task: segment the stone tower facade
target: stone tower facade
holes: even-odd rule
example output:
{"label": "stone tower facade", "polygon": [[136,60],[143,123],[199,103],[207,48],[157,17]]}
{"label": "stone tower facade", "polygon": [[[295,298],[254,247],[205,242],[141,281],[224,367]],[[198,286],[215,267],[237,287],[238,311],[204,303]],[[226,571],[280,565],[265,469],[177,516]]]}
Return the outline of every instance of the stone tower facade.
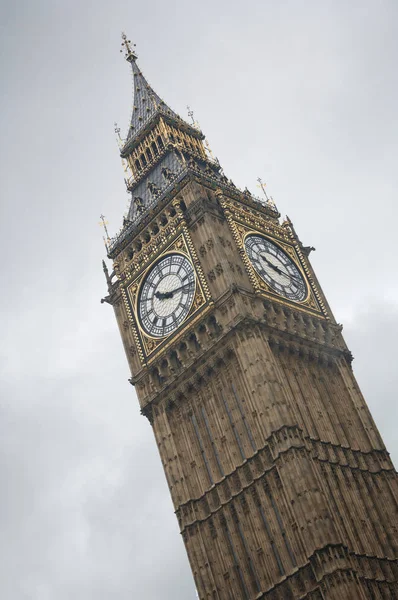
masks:
{"label": "stone tower facade", "polygon": [[172,111],[148,84],[137,65],[135,53],[124,38],[126,58],[131,65],[134,81],[134,105],[130,128],[121,153],[130,171],[131,208],[119,234],[109,242],[108,254],[114,269],[110,275],[104,263],[108,286],[107,302],[113,305],[143,415],[151,422],[200,599],[288,599],[398,599],[397,475],[350,367],[352,358],[309,261],[310,248],[302,246],[290,220],[281,221],[275,205],[238,189],[206,151],[203,134]]}

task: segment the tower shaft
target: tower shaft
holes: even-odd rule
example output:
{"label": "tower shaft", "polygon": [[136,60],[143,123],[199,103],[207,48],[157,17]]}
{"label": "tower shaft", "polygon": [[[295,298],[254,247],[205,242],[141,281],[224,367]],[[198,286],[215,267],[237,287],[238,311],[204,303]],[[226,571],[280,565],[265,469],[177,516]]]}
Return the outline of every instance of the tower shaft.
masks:
{"label": "tower shaft", "polygon": [[[398,597],[397,475],[355,379],[351,366],[352,358],[315,275],[306,252],[289,220],[281,223],[276,207],[236,188],[205,153],[202,134],[181,121],[175,113],[160,109],[149,113],[144,131],[138,119],[122,153],[135,171],[131,185],[132,203],[128,220],[109,248],[117,279],[109,282],[108,302],[113,304],[141,408],[151,423],[200,599],[368,599]],[[135,54],[130,52],[133,71],[139,73]],[[145,153],[155,140],[157,152]],[[192,275],[181,276],[183,265]]]}

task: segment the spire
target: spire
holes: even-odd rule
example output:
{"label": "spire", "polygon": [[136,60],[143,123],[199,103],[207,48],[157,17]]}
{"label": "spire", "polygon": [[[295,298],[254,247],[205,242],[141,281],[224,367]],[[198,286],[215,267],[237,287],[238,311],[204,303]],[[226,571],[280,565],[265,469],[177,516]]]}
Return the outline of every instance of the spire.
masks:
{"label": "spire", "polygon": [[125,58],[131,65],[133,76],[133,106],[131,120],[126,142],[132,140],[152,118],[155,114],[159,112],[174,119],[182,120],[175,112],[171,110],[152,88],[144,77],[137,64],[137,55],[133,49],[135,44],[132,45],[130,40],[128,40],[126,34],[122,33],[122,46],[121,53],[124,49]]}

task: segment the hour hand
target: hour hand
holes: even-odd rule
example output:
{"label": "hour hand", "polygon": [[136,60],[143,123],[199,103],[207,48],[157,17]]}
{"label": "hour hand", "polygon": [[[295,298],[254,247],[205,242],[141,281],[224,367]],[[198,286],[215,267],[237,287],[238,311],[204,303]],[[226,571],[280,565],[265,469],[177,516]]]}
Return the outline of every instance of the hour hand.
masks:
{"label": "hour hand", "polygon": [[157,291],[154,294],[155,297],[160,300],[172,298],[174,294],[175,293],[182,290],[191,285],[192,282],[187,282],[186,284],[182,285],[181,286],[170,291],[164,292]]}
{"label": "hour hand", "polygon": [[265,255],[260,255],[263,260],[273,269],[280,274],[286,275],[278,266],[273,264]]}
{"label": "hour hand", "polygon": [[155,297],[160,300],[165,299],[172,298],[173,294],[173,292],[172,291],[164,292],[156,291],[154,294]]}
{"label": "hour hand", "polygon": [[300,279],[297,277],[288,272],[284,271],[267,259],[267,257],[263,255],[260,255],[263,260],[274,270],[279,274],[289,278],[292,280],[300,282]]}

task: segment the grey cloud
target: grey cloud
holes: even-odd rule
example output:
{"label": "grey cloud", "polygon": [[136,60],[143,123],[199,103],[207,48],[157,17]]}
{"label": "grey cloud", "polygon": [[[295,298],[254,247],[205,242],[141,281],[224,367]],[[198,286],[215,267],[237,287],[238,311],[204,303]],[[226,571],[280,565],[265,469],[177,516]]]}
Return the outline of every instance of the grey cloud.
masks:
{"label": "grey cloud", "polygon": [[2,293],[0,297],[2,328],[0,351],[0,475],[3,492],[0,502],[0,595],[8,600],[142,598],[146,600],[195,598],[194,586],[150,426],[140,414],[111,308],[98,302],[106,292],[101,263],[104,252],[98,220],[104,211],[112,233],[119,229],[128,199],[113,129],[114,119],[126,130],[132,101],[129,69],[118,53],[120,30],[125,28],[137,45],[140,66],[158,93],[183,117],[189,103],[229,177],[257,193],[256,178],[262,176],[283,214],[290,215],[303,241],[318,248],[311,259],[338,320],[344,322],[347,341],[356,358],[353,368],[395,462],[398,458],[395,348],[398,333],[396,263],[397,122],[395,116],[398,94],[395,58],[398,52],[396,32],[397,2],[250,2],[149,3],[34,2],[23,1],[1,5],[3,94],[0,100],[2,131],[0,150]]}

